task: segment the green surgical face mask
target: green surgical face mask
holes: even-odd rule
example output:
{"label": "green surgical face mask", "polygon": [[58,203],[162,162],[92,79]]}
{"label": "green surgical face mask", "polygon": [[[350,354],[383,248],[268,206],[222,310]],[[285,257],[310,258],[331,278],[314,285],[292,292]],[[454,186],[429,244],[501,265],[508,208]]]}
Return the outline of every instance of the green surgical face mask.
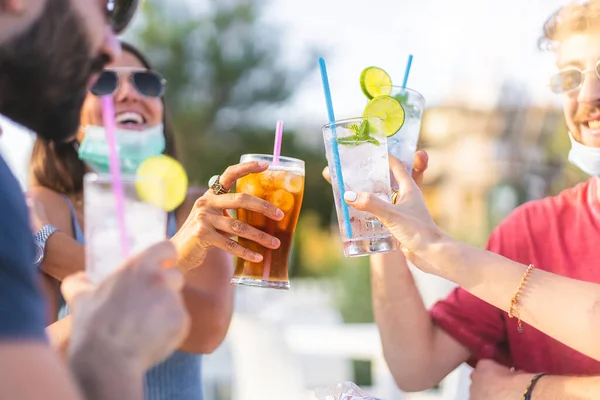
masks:
{"label": "green surgical face mask", "polygon": [[[129,130],[125,129],[115,129],[115,136],[122,173],[132,174],[136,172],[141,163],[150,157],[159,155],[163,153],[166,145],[163,126],[164,125],[160,124],[142,131]],[[104,127],[100,126],[87,126],[85,129],[85,137],[79,146],[78,151],[79,158],[91,167],[95,172],[104,173],[109,172],[109,148],[106,138],[106,133]]]}

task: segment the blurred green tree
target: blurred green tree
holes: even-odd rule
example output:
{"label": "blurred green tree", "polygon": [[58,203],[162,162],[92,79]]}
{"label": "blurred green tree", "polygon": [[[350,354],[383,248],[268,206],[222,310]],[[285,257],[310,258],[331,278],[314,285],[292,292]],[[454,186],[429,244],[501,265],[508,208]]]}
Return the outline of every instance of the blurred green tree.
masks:
{"label": "blurred green tree", "polygon": [[[192,184],[204,186],[211,176],[224,170],[227,166],[238,163],[240,155],[246,153],[264,153],[272,151],[275,120],[273,113],[289,99],[311,69],[316,68],[316,57],[311,50],[301,57],[306,62],[298,66],[290,67],[282,62],[281,32],[263,19],[266,3],[260,0],[209,0],[194,10],[181,1],[146,0],[143,6],[141,17],[131,31],[128,38],[142,49],[168,82],[166,101],[177,134],[179,155],[187,170]],[[332,207],[332,192],[321,176],[321,170],[326,164],[322,149],[304,146],[296,133],[287,130],[284,142],[286,155],[306,160],[306,183],[303,209],[316,211],[323,226],[330,222]]]}
{"label": "blurred green tree", "polygon": [[574,186],[579,183],[589,179],[589,176],[568,161],[568,156],[571,146],[566,125],[561,120],[561,124],[557,126],[554,132],[548,139],[544,148],[546,153],[546,158],[555,164],[559,165],[560,171],[550,183],[549,195],[556,195],[563,190]]}

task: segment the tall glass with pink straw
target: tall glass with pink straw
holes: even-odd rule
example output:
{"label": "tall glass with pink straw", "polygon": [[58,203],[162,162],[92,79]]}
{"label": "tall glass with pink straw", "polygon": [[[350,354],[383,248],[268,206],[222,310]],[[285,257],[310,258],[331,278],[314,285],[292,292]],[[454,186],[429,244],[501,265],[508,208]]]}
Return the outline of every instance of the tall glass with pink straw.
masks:
{"label": "tall glass with pink straw", "polygon": [[278,121],[276,131],[273,155],[253,154],[246,154],[242,156],[240,162],[256,161],[269,162],[269,168],[261,173],[251,174],[237,181],[236,192],[249,194],[266,200],[275,205],[284,212],[284,218],[280,221],[274,221],[259,213],[242,209],[237,210],[238,219],[279,239],[282,245],[276,250],[268,249],[248,239],[239,238],[239,244],[262,255],[263,261],[255,263],[238,258],[234,274],[231,283],[237,285],[244,285],[287,290],[290,286],[288,272],[289,259],[292,246],[293,236],[300,212],[304,191],[305,164],[302,160],[281,156],[281,150],[283,127],[283,121]]}
{"label": "tall glass with pink straw", "polygon": [[[103,112],[103,120],[109,151],[109,174],[87,173],[84,179],[84,222],[86,249],[86,272],[91,282],[98,283],[107,277],[131,255],[144,250],[150,246],[166,238],[167,212],[156,205],[164,202],[157,197],[164,192],[164,181],[157,178],[140,178],[135,176],[122,174],[118,154],[119,148],[115,135],[114,105],[112,96],[106,96],[102,98]],[[139,196],[138,185],[149,183],[157,190],[152,204]]]}

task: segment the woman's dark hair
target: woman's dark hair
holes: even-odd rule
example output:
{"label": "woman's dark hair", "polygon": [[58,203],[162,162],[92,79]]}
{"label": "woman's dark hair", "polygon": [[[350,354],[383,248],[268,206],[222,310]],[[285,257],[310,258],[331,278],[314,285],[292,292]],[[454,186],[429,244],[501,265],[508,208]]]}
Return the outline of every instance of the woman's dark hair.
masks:
{"label": "woman's dark hair", "polygon": [[[83,177],[86,171],[84,162],[79,159],[77,150],[74,142],[63,143],[51,142],[37,137],[33,147],[30,163],[30,177],[32,184],[40,185],[61,194],[74,194],[83,191]],[[168,117],[163,97],[163,121],[166,144],[164,154],[177,158],[174,133],[172,125]],[[121,42],[123,51],[131,54],[137,58],[146,69],[153,69],[149,61],[139,50],[129,43]]]}

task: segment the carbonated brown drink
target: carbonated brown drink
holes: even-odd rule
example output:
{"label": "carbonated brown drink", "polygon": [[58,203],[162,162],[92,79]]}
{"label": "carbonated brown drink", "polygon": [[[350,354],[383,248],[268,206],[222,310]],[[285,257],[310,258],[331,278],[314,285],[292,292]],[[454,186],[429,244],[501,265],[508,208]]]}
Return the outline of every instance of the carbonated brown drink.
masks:
{"label": "carbonated brown drink", "polygon": [[242,209],[237,210],[238,219],[279,239],[281,243],[280,247],[275,250],[269,249],[250,240],[240,237],[238,241],[241,246],[263,255],[263,262],[255,263],[238,258],[232,284],[238,284],[283,289],[289,289],[288,270],[288,265],[293,236],[301,209],[304,189],[304,162],[293,158],[281,157],[275,166],[271,156],[263,155],[246,155],[242,157],[241,162],[254,161],[266,161],[270,163],[269,169],[261,173],[251,174],[238,180],[236,189],[237,193],[246,193],[263,199],[275,205],[284,213],[284,218],[280,221],[275,221],[260,213]]}

